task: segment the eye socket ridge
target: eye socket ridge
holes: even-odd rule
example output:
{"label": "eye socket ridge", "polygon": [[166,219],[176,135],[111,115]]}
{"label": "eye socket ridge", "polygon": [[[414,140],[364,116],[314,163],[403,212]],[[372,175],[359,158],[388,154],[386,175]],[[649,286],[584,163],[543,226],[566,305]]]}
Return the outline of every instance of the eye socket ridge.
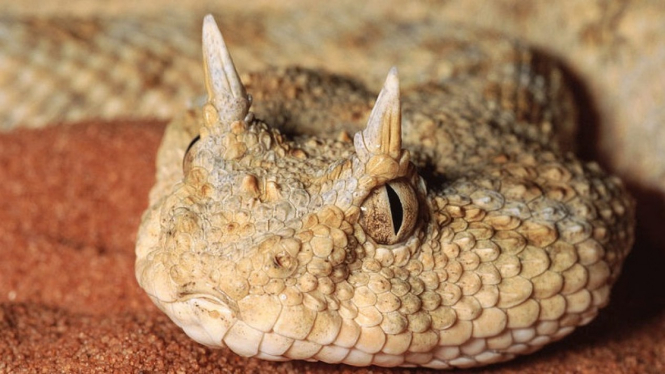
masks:
{"label": "eye socket ridge", "polygon": [[388,245],[402,242],[412,233],[418,218],[419,205],[414,188],[406,180],[398,179],[375,188],[361,205],[361,213],[359,224],[370,237],[379,244],[384,244]]}

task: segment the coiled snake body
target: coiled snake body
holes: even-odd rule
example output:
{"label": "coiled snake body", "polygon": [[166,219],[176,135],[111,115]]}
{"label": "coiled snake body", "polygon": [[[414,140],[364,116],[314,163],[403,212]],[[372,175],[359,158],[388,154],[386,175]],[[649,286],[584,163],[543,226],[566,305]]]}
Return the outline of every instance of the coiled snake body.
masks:
{"label": "coiled snake body", "polygon": [[[194,339],[208,346],[228,347],[239,355],[274,360],[302,359],[356,365],[452,367],[470,367],[503,361],[534,351],[591,321],[605,304],[632,242],[635,206],[618,180],[603,173],[596,164],[580,162],[570,152],[573,104],[558,68],[513,45],[497,44],[497,52],[468,71],[457,72],[447,80],[400,91],[396,69],[391,71],[378,97],[353,81],[319,72],[295,68],[254,73],[240,79],[212,16],[207,16],[202,30],[207,102],[170,123],[158,155],[157,180],[138,234],[136,277],[153,301]],[[365,128],[357,128],[371,110]]]}

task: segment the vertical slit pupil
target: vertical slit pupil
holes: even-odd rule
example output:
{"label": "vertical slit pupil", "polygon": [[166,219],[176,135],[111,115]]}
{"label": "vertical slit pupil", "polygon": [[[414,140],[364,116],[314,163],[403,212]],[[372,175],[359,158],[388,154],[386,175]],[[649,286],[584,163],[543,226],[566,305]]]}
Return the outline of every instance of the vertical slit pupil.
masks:
{"label": "vertical slit pupil", "polygon": [[188,154],[191,149],[200,139],[200,135],[197,135],[196,137],[192,139],[185,152],[184,155],[182,162],[183,170],[185,169],[185,164],[187,160]]}
{"label": "vertical slit pupil", "polygon": [[394,233],[396,236],[403,223],[403,211],[401,202],[397,193],[390,185],[386,184],[386,189],[392,217]]}
{"label": "vertical slit pupil", "polygon": [[194,137],[188,146],[185,152],[186,155],[189,151],[194,145],[194,144],[200,140],[200,134],[198,135],[195,136],[197,137]]}

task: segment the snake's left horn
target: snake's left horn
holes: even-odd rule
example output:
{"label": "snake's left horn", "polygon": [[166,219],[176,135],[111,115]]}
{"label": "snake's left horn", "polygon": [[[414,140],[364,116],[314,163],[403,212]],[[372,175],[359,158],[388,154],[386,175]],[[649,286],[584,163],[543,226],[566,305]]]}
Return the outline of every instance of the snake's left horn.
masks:
{"label": "snake's left horn", "polygon": [[377,155],[382,154],[396,160],[400,157],[402,149],[401,135],[401,105],[400,96],[399,79],[396,67],[393,67],[389,72],[383,87],[372,110],[366,128],[362,131],[355,134],[354,141],[356,152],[359,158],[364,161],[368,160],[373,155]]}

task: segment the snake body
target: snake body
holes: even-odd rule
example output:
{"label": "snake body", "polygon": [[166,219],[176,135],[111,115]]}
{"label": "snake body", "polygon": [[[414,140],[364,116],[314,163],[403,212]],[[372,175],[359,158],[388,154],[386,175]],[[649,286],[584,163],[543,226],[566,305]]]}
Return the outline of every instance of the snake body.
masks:
{"label": "snake body", "polygon": [[137,237],[136,278],[154,302],[194,339],[207,346],[226,347],[243,356],[274,360],[302,359],[354,365],[419,366],[438,368],[474,367],[507,360],[534,351],[571,333],[576,327],[589,323],[609,301],[610,291],[633,242],[634,204],[619,180],[604,173],[595,163],[582,162],[569,152],[574,131],[574,104],[560,69],[513,42],[495,39],[492,50],[477,49],[477,60],[467,70],[459,69],[446,80],[400,90],[397,72],[392,69],[379,96],[348,78],[301,68],[269,69],[239,77],[213,17],[204,19],[203,50],[207,102],[179,116],[168,127],[158,155],[157,179]]}

